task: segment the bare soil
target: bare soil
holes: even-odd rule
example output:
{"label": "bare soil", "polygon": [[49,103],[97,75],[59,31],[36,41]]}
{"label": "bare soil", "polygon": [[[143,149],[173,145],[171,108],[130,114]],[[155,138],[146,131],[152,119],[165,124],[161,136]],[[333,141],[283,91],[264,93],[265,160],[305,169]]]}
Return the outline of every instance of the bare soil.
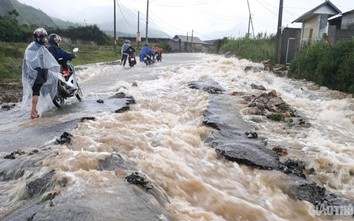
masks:
{"label": "bare soil", "polygon": [[0,105],[6,103],[16,103],[21,101],[22,97],[22,93],[23,91],[21,82],[12,82],[8,83],[0,83]]}

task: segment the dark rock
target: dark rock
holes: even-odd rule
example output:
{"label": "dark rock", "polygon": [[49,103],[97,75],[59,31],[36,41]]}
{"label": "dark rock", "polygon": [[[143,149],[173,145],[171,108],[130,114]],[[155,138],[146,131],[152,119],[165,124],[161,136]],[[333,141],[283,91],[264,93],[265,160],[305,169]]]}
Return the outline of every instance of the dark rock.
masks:
{"label": "dark rock", "polygon": [[268,149],[263,146],[258,146],[257,144],[245,142],[241,142],[231,145],[222,145],[219,147],[214,147],[219,154],[223,155],[227,160],[234,161],[240,164],[243,164],[257,168],[264,169],[278,169],[279,165],[277,155],[272,151]]}
{"label": "dark rock", "polygon": [[318,186],[316,183],[309,181],[297,176],[289,175],[288,178],[290,179],[285,190],[285,191],[291,198],[300,200],[304,200],[309,202],[315,205],[320,202],[323,202],[326,196],[326,193],[325,188]]}
{"label": "dark rock", "polygon": [[258,138],[258,134],[256,132],[252,132],[246,131],[245,134],[247,137],[248,138]]}
{"label": "dark rock", "polygon": [[129,106],[125,106],[121,108],[114,111],[116,113],[122,113],[127,111],[131,108]]}
{"label": "dark rock", "polygon": [[26,153],[24,151],[16,150],[18,151],[14,151],[4,157],[6,159],[16,159],[16,155],[22,155]]}
{"label": "dark rock", "polygon": [[89,121],[93,121],[97,119],[94,117],[84,117],[82,118],[81,118],[80,122]]}
{"label": "dark rock", "polygon": [[113,153],[108,157],[103,160],[100,160],[99,163],[98,170],[107,170],[112,171],[118,168],[124,169],[128,169],[128,167],[125,163],[123,158],[117,153]]}
{"label": "dark rock", "polygon": [[71,142],[71,138],[74,136],[67,132],[64,132],[60,137],[59,139],[56,139],[56,144],[67,144],[65,143],[70,144]]}
{"label": "dark rock", "polygon": [[287,174],[291,174],[304,178],[306,178],[305,173],[304,175],[305,167],[305,163],[302,161],[295,159],[297,160],[291,159],[287,159],[286,161],[280,164],[280,170]]}
{"label": "dark rock", "polygon": [[257,85],[253,83],[251,85],[252,90],[253,89],[262,90],[266,90],[266,88],[262,85]]}
{"label": "dark rock", "polygon": [[241,164],[245,164],[256,168],[267,169],[278,169],[279,165],[279,159],[276,153],[266,147],[267,144],[264,138],[259,137],[257,133],[247,131],[252,131],[250,125],[244,122],[239,112],[239,108],[232,102],[229,101],[230,97],[219,95],[210,97],[211,100],[207,109],[204,113],[204,124],[219,130],[211,134],[207,140],[216,151],[220,155],[231,161],[234,161]]}
{"label": "dark rock", "polygon": [[278,155],[279,156],[284,156],[288,154],[287,150],[283,148],[279,147],[274,147],[272,150],[276,152]]}
{"label": "dark rock", "polygon": [[134,97],[132,96],[128,96],[126,97],[127,99],[127,104],[135,104],[136,102]]}
{"label": "dark rock", "polygon": [[188,84],[189,87],[193,89],[201,89],[208,92],[208,93],[215,94],[219,94],[224,92],[225,91],[216,81],[209,79],[210,80],[202,81],[193,81]]}
{"label": "dark rock", "polygon": [[153,188],[153,185],[149,184],[148,180],[147,182],[145,178],[145,177],[137,172],[135,172],[125,177],[125,179],[128,183],[138,185],[146,189],[147,190],[149,190]]}
{"label": "dark rock", "polygon": [[314,173],[316,172],[314,168],[309,168],[311,169],[306,170],[306,173],[310,175],[316,174]]}
{"label": "dark rock", "polygon": [[7,111],[15,107],[17,105],[15,104],[4,104],[6,105],[2,105],[1,108],[2,110]]}
{"label": "dark rock", "polygon": [[104,102],[104,100],[103,99],[99,99],[98,101],[97,99],[97,103],[99,103],[103,104]]}
{"label": "dark rock", "polygon": [[126,94],[123,92],[119,92],[114,95],[109,98],[126,98]]}
{"label": "dark rock", "polygon": [[36,179],[35,180],[28,183],[27,182],[26,188],[27,192],[31,198],[45,192],[48,188],[51,180],[53,176],[55,171],[53,170],[45,174],[40,178]]}

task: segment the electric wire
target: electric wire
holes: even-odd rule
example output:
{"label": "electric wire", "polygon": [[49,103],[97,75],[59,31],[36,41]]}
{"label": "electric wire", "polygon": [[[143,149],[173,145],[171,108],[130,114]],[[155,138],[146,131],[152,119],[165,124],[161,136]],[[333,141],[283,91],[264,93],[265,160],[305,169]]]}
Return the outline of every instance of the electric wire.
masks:
{"label": "electric wire", "polygon": [[116,2],[121,13],[123,18],[126,23],[127,24],[132,27],[136,27],[135,26],[130,24],[126,18],[121,8],[118,0],[116,0]]}

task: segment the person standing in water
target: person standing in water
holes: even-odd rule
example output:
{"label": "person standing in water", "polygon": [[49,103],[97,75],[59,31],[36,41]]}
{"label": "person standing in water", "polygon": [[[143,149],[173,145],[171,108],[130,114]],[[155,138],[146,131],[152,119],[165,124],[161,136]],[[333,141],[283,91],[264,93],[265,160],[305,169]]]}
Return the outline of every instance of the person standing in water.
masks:
{"label": "person standing in water", "polygon": [[48,40],[48,36],[47,31],[43,28],[37,28],[33,33],[33,41],[28,46],[25,51],[22,66],[22,77],[23,91],[22,108],[29,106],[31,106],[31,113],[30,115],[32,119],[38,118],[39,114],[37,108],[39,101],[40,94],[43,98],[49,94],[52,100],[56,94],[58,78],[57,76],[60,71],[60,66],[50,52],[46,49],[45,44]]}

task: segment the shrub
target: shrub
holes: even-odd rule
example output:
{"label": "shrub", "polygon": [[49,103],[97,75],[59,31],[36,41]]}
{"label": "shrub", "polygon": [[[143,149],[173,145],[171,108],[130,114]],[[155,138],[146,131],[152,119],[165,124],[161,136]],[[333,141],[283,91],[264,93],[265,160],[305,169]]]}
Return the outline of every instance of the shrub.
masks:
{"label": "shrub", "polygon": [[354,93],[354,75],[353,71],[354,65],[354,40],[347,40],[337,43],[336,45],[332,46],[327,43],[322,41],[303,46],[296,57],[292,62],[290,66],[290,71],[288,75],[290,77],[298,79],[305,79],[327,87],[331,89],[338,90],[345,92]]}

